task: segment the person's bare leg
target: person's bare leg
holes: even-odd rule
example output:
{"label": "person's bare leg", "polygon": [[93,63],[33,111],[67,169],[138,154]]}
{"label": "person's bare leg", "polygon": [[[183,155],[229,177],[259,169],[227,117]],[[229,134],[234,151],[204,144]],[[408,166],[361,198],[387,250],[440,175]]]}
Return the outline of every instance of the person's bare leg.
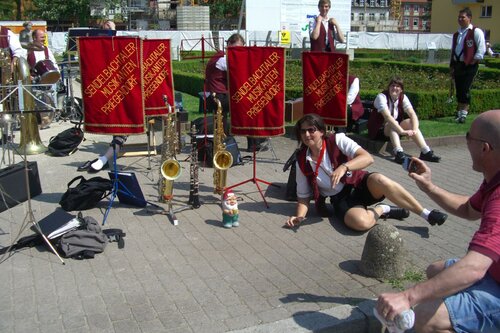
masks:
{"label": "person's bare leg", "polygon": [[367,180],[367,185],[369,190],[374,198],[379,198],[383,196],[401,208],[405,208],[420,216],[424,208],[415,198],[398,183],[379,173],[374,173],[369,176]]}
{"label": "person's bare leg", "polygon": [[448,310],[442,300],[434,300],[434,301],[422,303],[415,307],[415,331],[419,333],[449,333],[454,332],[451,323]]}
{"label": "person's bare leg", "polygon": [[380,207],[376,207],[372,209],[366,209],[362,206],[350,208],[345,215],[344,219],[344,223],[350,228],[357,231],[365,231],[371,229],[375,225],[377,220],[382,213],[382,209]]}

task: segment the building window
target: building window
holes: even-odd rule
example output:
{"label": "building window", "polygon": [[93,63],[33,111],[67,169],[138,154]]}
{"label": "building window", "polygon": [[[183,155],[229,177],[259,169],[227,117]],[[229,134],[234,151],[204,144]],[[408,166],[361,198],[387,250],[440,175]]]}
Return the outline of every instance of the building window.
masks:
{"label": "building window", "polygon": [[381,13],[379,16],[379,20],[381,21],[385,21],[386,19],[385,13]]}
{"label": "building window", "polygon": [[354,13],[351,13],[351,21],[354,21],[355,17]]}
{"label": "building window", "polygon": [[418,18],[414,18],[413,21],[413,30],[418,30],[419,26],[419,20]]}
{"label": "building window", "polygon": [[403,23],[404,27],[408,27],[409,25],[409,19],[408,18],[404,18]]}
{"label": "building window", "polygon": [[359,0],[359,5],[362,7],[364,7],[365,3],[365,0]]}
{"label": "building window", "polygon": [[370,0],[370,7],[375,7],[375,0]]}
{"label": "building window", "polygon": [[364,22],[364,13],[359,13],[358,20],[362,22]]}
{"label": "building window", "polygon": [[418,15],[419,13],[420,8],[419,5],[414,5],[413,8],[414,15]]}
{"label": "building window", "polygon": [[492,15],[492,6],[482,6],[481,11],[481,17],[491,17]]}

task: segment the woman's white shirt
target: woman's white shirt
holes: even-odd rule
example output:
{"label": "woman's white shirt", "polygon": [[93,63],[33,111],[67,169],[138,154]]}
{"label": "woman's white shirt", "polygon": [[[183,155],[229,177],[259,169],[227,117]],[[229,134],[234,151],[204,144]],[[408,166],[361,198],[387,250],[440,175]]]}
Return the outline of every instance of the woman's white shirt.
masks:
{"label": "woman's white shirt", "polygon": [[[327,151],[326,148],[318,171],[317,182],[319,189],[321,195],[326,197],[336,195],[343,189],[344,185],[343,183],[339,183],[332,189],[330,176],[334,170]],[[355,141],[349,138],[343,133],[337,133],[335,139],[337,146],[343,154],[351,158],[353,158],[356,152],[360,147]],[[302,173],[297,160],[296,165],[297,198],[308,198],[312,197],[313,193],[312,189],[308,182],[307,177]],[[306,157],[306,163],[309,163],[313,171],[316,169],[316,161],[312,161],[308,156],[310,157],[310,150],[307,148]]]}

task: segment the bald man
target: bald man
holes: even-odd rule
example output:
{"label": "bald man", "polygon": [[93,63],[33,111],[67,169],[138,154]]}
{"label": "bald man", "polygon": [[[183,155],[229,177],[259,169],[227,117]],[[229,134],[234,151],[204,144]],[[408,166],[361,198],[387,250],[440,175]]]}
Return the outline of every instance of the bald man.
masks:
{"label": "bald man", "polygon": [[500,332],[500,110],[493,110],[482,113],[474,120],[466,136],[468,149],[472,160],[472,169],[483,174],[484,179],[477,192],[470,196],[455,194],[447,191],[434,184],[431,179],[431,171],[425,163],[416,158],[411,159],[418,169],[408,175],[413,178],[420,189],[449,213],[470,220],[480,220],[480,225],[469,244],[467,254],[462,258],[435,262],[427,268],[427,280],[399,293],[386,293],[379,296],[376,308],[379,314],[386,320],[393,320],[396,315],[409,308],[415,306],[416,321],[415,328],[417,332]]}

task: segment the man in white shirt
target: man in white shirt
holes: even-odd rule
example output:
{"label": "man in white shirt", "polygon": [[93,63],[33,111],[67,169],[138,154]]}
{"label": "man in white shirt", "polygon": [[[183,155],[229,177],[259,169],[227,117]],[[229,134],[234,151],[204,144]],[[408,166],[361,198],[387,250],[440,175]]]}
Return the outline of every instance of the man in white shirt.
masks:
{"label": "man in white shirt", "polygon": [[345,38],[340,26],[334,17],[328,17],[328,13],[331,6],[331,0],[319,0],[318,5],[319,15],[309,21],[309,30],[311,46],[311,51],[324,51],[329,52],[335,50],[335,42],[345,43]]}
{"label": "man in white shirt", "polygon": [[[36,73],[36,64],[41,61],[48,60],[52,63],[44,66],[44,70],[55,70],[59,74],[59,69],[55,58],[51,50],[45,45],[45,41],[46,35],[44,31],[37,29],[32,32],[33,40],[33,45],[28,51],[28,63],[33,73],[31,74],[42,75],[47,73]],[[60,74],[55,76],[60,78]],[[49,82],[52,83],[56,83],[58,79],[57,78],[56,82]],[[50,68],[51,65],[54,68]]]}
{"label": "man in white shirt", "polygon": [[459,11],[458,20],[460,27],[458,31],[453,35],[452,44],[452,48],[450,64],[450,74],[455,83],[457,103],[457,114],[456,121],[459,123],[464,123],[468,113],[471,100],[470,90],[474,79],[478,71],[479,65],[479,61],[482,60],[486,50],[484,34],[482,30],[476,27],[471,24],[472,16],[471,10],[467,7]]}

